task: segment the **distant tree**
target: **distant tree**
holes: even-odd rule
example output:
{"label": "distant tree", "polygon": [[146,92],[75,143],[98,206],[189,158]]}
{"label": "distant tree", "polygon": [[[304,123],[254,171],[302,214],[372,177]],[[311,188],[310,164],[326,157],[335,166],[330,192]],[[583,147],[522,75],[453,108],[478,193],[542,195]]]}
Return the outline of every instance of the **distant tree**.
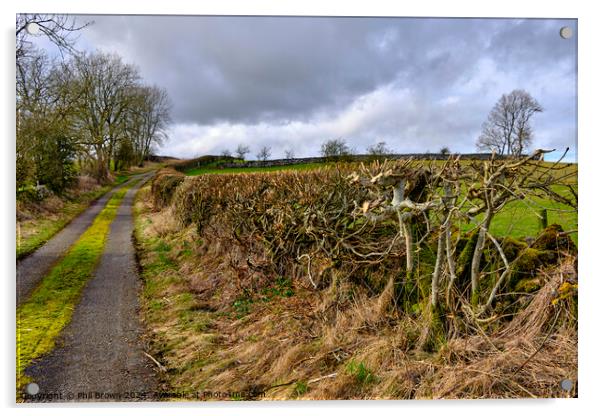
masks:
{"label": "distant tree", "polygon": [[391,152],[391,150],[386,146],[386,142],[382,141],[374,145],[369,146],[367,149],[368,154],[375,156],[380,156],[384,155],[392,153]]}
{"label": "distant tree", "polygon": [[450,149],[446,146],[445,146],[440,149],[439,153],[443,155],[449,155],[451,153]]}
{"label": "distant tree", "polygon": [[293,159],[295,157],[295,153],[294,150],[290,149],[286,150],[285,151],[285,158],[288,159]]}
{"label": "distant tree", "polygon": [[503,155],[510,155],[518,157],[526,151],[532,142],[533,135],[530,120],[534,114],[543,111],[541,105],[527,92],[523,90],[514,90],[508,94],[504,94],[498,101],[490,112],[487,121],[483,124],[481,134],[477,141],[477,148],[480,150],[488,150]]}
{"label": "distant tree", "polygon": [[323,157],[330,158],[334,158],[342,156],[347,156],[353,154],[352,150],[345,141],[340,138],[338,139],[334,139],[328,140],[321,145],[321,153]]}
{"label": "distant tree", "polygon": [[170,102],[166,90],[155,86],[137,86],[131,89],[129,99],[129,104],[126,109],[127,118],[125,124],[132,147],[133,154],[135,155],[135,163],[142,167],[144,160],[149,156],[153,146],[161,143],[167,136],[167,127],[170,121]]}
{"label": "distant tree", "polygon": [[231,151],[227,149],[225,149],[221,152],[221,156],[224,157],[231,157],[232,155]]}
{"label": "distant tree", "polygon": [[249,147],[245,145],[241,144],[239,144],[235,150],[235,153],[238,159],[245,159],[245,155],[249,153],[250,151]]}
{"label": "distant tree", "polygon": [[258,160],[265,162],[271,155],[271,148],[267,146],[263,146],[256,155]]}
{"label": "distant tree", "polygon": [[132,141],[128,139],[124,139],[119,142],[117,150],[115,157],[115,170],[118,171],[121,169],[127,168],[137,163],[137,158]]}

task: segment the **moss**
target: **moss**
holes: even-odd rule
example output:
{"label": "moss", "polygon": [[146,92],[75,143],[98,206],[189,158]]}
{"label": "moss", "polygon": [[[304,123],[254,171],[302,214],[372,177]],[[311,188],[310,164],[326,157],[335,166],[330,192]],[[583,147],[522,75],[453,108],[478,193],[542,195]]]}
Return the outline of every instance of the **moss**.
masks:
{"label": "moss", "polygon": [[563,233],[562,227],[558,224],[552,224],[543,230],[539,235],[533,244],[533,248],[541,250],[547,250],[557,252],[567,252],[573,254],[577,253],[577,248],[571,238],[567,235]]}
{"label": "moss", "polygon": [[428,306],[430,309],[430,323],[428,339],[425,345],[425,350],[431,352],[439,351],[445,344],[446,346],[447,336],[445,326],[445,314],[442,303],[440,303],[434,308],[429,302]]}
{"label": "moss", "polygon": [[[535,277],[539,269],[546,266],[556,264],[560,253],[557,249],[558,238],[563,238],[566,245],[573,244],[569,237],[556,235],[563,231],[559,225],[551,225],[540,234],[531,247],[524,241],[510,237],[505,237],[500,240],[501,246],[508,261],[514,264],[514,269],[505,285],[511,291],[531,293],[539,288],[540,284]],[[487,242],[484,252],[484,266],[489,272],[493,272],[503,266],[496,249],[491,242]],[[491,289],[499,277],[496,273],[491,273],[488,278],[481,281],[482,290],[486,292]],[[472,299],[473,302],[480,299]]]}
{"label": "moss", "polygon": [[432,353],[440,350],[447,343],[446,314],[443,304],[440,301],[434,308],[430,302],[430,299],[427,298],[414,305],[417,325],[413,328],[407,328],[406,334],[408,348],[414,349],[414,353]]}
{"label": "moss", "polygon": [[480,299],[481,289],[481,285],[479,284],[476,289],[477,290],[471,291],[471,293],[470,302],[473,307],[475,307],[479,305]]}
{"label": "moss", "polygon": [[533,279],[523,279],[519,281],[518,282],[515,287],[515,290],[518,292],[532,293],[540,289],[541,288],[541,284],[540,279],[536,278],[531,278]]}
{"label": "moss", "polygon": [[463,247],[457,259],[456,266],[456,277],[457,275],[456,285],[459,285],[463,290],[470,282],[470,272],[472,260],[478,236],[478,232],[474,231],[464,240]]}
{"label": "moss", "polygon": [[518,287],[519,281],[533,279],[536,275],[538,270],[542,267],[556,263],[557,259],[556,253],[549,251],[544,251],[531,248],[526,248],[519,254],[520,258],[516,261],[513,273],[511,275],[508,284],[509,288],[514,291],[520,291]]}
{"label": "moss", "polygon": [[432,276],[436,261],[436,256],[437,246],[428,246],[422,248],[416,255],[415,278],[418,286],[420,299],[429,298],[431,292]]}
{"label": "moss", "polygon": [[511,237],[505,237],[501,243],[502,249],[508,261],[510,262],[516,259],[520,253],[522,251],[528,247],[528,245],[526,242],[515,239]]}
{"label": "moss", "polygon": [[510,276],[508,283],[508,287],[515,291],[519,281],[525,278],[533,278],[536,271],[542,264],[540,260],[540,251],[532,248],[527,247],[519,253],[519,258],[514,266],[514,270]]}

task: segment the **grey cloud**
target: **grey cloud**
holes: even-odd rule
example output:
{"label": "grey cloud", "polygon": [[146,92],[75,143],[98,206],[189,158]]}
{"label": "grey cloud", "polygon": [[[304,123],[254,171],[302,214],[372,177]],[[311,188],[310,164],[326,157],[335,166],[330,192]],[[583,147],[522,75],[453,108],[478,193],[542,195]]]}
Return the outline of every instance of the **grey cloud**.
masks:
{"label": "grey cloud", "polygon": [[328,107],[335,107],[394,78],[403,62],[403,57],[384,54],[368,42],[368,35],[383,30],[380,22],[372,20],[346,19],[198,17],[128,17],[126,27],[123,16],[117,20],[109,17],[96,18],[96,24],[89,30],[97,43],[112,46],[121,45],[149,78],[162,83],[178,98],[174,107],[176,120],[208,123],[223,120],[253,122],[267,118],[305,117],[309,112]]}
{"label": "grey cloud", "polygon": [[495,27],[494,21],[447,19],[363,18],[229,17],[99,17],[89,31],[96,44],[122,48],[142,69],[146,77],[167,86],[178,99],[175,103],[175,120],[185,122],[243,121],[250,123],[267,119],[305,118],[318,110],[338,108],[360,95],[393,81],[426,93],[437,92],[455,81],[485,50],[485,37],[481,34]]}
{"label": "grey cloud", "polygon": [[[544,72],[566,60],[573,61],[576,55],[577,39],[576,21],[569,19],[548,20],[540,19],[531,19],[527,20],[512,21],[500,28],[491,40],[488,51],[500,64],[501,68],[512,69],[509,65],[514,65],[516,70],[524,72],[529,71]],[[575,37],[568,40],[561,38],[559,33],[562,26],[568,26],[574,29]]]}
{"label": "grey cloud", "polygon": [[561,26],[571,26],[576,34],[576,20],[355,18],[140,16],[94,16],[95,24],[82,33],[81,44],[88,49],[99,48],[114,51],[138,65],[145,80],[166,87],[173,102],[174,128],[182,137],[173,137],[160,151],[185,153],[187,147],[215,153],[227,146],[208,130],[214,128],[229,142],[245,141],[256,147],[269,143],[277,153],[293,146],[299,156],[318,153],[320,141],[340,133],[360,151],[381,139],[399,151],[435,151],[444,145],[458,151],[472,151],[483,120],[499,96],[516,88],[527,88],[547,110],[536,118],[536,145],[573,145],[576,137],[575,111],[576,39],[562,40],[558,33]]}

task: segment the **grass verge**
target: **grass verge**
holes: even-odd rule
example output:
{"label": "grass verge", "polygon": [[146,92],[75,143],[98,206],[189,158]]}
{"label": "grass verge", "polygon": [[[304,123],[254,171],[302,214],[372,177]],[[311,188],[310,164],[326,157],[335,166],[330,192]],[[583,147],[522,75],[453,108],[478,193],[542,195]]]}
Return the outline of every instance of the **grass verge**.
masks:
{"label": "grass verge", "polygon": [[60,262],[45,277],[31,295],[29,299],[16,310],[17,322],[17,391],[28,381],[23,371],[36,359],[54,348],[56,338],[70,320],[83,288],[93,273],[103,251],[110,228],[111,223],[115,217],[119,206],[127,191],[138,181],[133,182],[115,192],[105,207],[99,214],[91,225],[72,246]]}
{"label": "grass verge", "polygon": [[111,189],[112,185],[108,185],[83,194],[75,199],[66,202],[62,209],[55,216],[46,216],[33,221],[28,221],[22,224],[17,223],[16,258],[20,259],[30,254],[43,245],[66,226],[76,217],[88,208],[92,202],[99,198]]}

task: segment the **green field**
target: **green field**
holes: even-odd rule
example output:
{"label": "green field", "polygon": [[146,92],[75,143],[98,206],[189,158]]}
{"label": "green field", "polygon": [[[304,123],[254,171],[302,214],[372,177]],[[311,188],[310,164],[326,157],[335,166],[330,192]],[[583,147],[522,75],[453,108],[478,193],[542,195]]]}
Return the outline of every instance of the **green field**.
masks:
{"label": "green field", "polygon": [[[541,230],[542,230],[540,216],[543,209],[547,211],[548,224],[560,224],[565,231],[571,231],[571,237],[577,245],[578,239],[577,229],[578,221],[578,213],[570,207],[548,199],[534,198],[532,199],[514,201],[510,203],[500,212],[495,215],[491,225],[491,233],[496,236],[508,236],[516,238],[527,237],[536,237]],[[465,231],[475,227],[475,223],[471,223],[464,226]]]}
{"label": "green field", "polygon": [[237,173],[267,172],[286,170],[306,170],[320,168],[328,166],[328,164],[322,163],[309,163],[305,164],[300,164],[281,166],[257,167],[226,168],[221,168],[209,165],[191,169],[186,171],[185,174],[189,176],[197,176],[203,174],[214,174]]}
{"label": "green field", "polygon": [[[514,234],[522,236],[535,236],[540,229],[540,221],[538,215],[542,209],[547,209],[548,224],[560,224],[565,231],[572,231],[577,229],[578,221],[578,213],[570,207],[551,200],[537,199],[539,200],[516,201],[512,202],[501,212],[497,216],[493,225],[492,231],[499,235],[510,234]],[[572,236],[576,239],[578,234],[573,232]]]}

